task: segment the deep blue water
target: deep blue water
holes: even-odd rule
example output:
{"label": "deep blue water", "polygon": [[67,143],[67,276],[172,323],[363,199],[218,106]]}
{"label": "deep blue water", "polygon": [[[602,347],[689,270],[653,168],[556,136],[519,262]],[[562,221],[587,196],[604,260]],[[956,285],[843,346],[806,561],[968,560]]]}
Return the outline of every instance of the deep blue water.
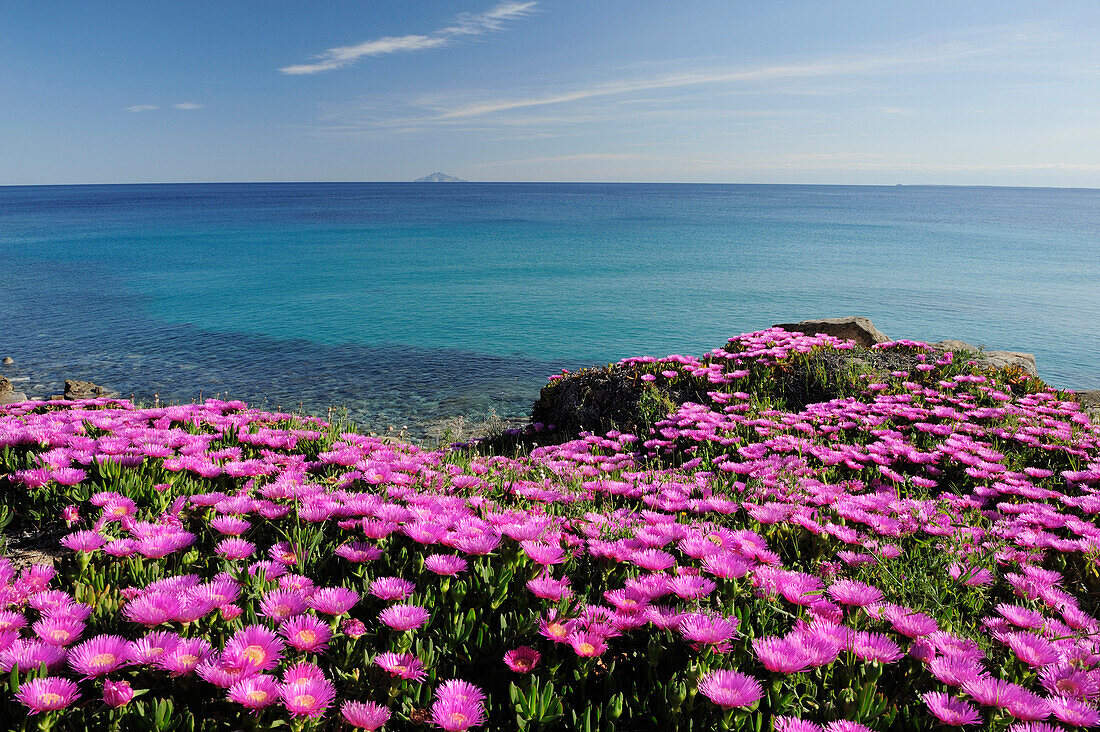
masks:
{"label": "deep blue water", "polygon": [[1041,376],[1059,387],[1100,388],[1100,191],[1079,189],[605,184],[198,184],[0,188],[0,353],[18,361],[2,372],[31,394],[56,393],[63,377],[87,377],[130,395],[186,400],[222,392],[252,402],[322,413],[330,405],[345,406],[366,427],[418,426],[460,415],[524,415],[550,372],[634,355],[707,352],[735,334],[790,320],[864,314],[892,338],[950,339],[1036,353]]}

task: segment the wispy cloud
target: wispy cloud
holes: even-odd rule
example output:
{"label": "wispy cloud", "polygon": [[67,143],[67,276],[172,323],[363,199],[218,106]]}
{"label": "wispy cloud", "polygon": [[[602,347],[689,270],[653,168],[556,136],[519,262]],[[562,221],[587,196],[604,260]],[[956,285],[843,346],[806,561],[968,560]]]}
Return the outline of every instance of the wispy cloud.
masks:
{"label": "wispy cloud", "polygon": [[313,74],[343,68],[362,58],[381,55],[430,49],[446,45],[458,38],[479,35],[500,30],[506,21],[517,19],[530,13],[538,3],[533,0],[520,2],[512,1],[499,3],[488,11],[477,14],[465,13],[460,15],[449,25],[425,35],[415,34],[400,36],[388,36],[366,41],[356,45],[331,48],[320,54],[312,62],[288,66],[280,69],[282,73],[290,75]]}
{"label": "wispy cloud", "polygon": [[189,102],[182,102],[173,105],[173,108],[179,110],[196,110],[201,109],[205,106],[197,103]]}
{"label": "wispy cloud", "polygon": [[616,96],[639,92],[716,84],[764,82],[817,79],[851,75],[925,70],[940,65],[1004,51],[1050,38],[1049,34],[1031,34],[1015,30],[975,39],[964,39],[929,45],[913,44],[908,48],[880,53],[834,57],[805,62],[775,64],[736,68],[695,71],[628,80],[609,81],[558,92],[526,97],[480,101],[442,110],[436,119],[445,120],[477,117],[507,111],[562,104],[595,98]]}
{"label": "wispy cloud", "polygon": [[133,113],[137,113],[158,110],[161,108],[157,105],[147,104],[143,104],[139,105],[126,106],[125,111]]}

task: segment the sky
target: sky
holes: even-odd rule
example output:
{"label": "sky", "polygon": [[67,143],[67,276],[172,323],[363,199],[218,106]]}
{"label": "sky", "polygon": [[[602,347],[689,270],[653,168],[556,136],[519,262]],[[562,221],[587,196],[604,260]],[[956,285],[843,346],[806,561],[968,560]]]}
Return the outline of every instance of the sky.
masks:
{"label": "sky", "polygon": [[406,181],[438,171],[477,181],[573,181],[992,185],[1100,187],[1100,3],[1094,0],[1037,2],[1005,0],[904,1],[772,0],[241,0],[38,1],[0,3],[0,185],[156,182],[296,181]]}

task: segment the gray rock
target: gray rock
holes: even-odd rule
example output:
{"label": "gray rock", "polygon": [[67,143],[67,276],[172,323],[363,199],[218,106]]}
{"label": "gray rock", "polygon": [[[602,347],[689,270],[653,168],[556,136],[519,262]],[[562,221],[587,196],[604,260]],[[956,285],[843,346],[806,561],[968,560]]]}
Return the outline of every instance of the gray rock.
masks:
{"label": "gray rock", "polygon": [[0,392],[0,406],[27,401],[27,396],[24,392],[8,391]]}
{"label": "gray rock", "polygon": [[91,382],[76,380],[65,380],[64,398],[71,400],[96,398],[112,394],[105,388]]}
{"label": "gray rock", "polygon": [[0,393],[12,391],[13,387],[10,381],[4,377],[0,376]]}
{"label": "gray rock", "polygon": [[1038,377],[1035,359],[1033,354],[1008,351],[982,351],[979,347],[957,340],[944,340],[930,345],[939,352],[952,351],[952,352],[967,351],[978,353],[977,363],[982,366],[988,368],[1004,368],[1010,366],[1018,367],[1033,377]]}
{"label": "gray rock", "polygon": [[796,323],[778,324],[773,327],[778,327],[789,332],[798,332],[809,335],[814,335],[821,333],[840,338],[851,340],[864,347],[869,347],[877,343],[888,342],[890,338],[875,328],[870,319],[860,316],[853,317],[809,320]]}
{"label": "gray rock", "polygon": [[1076,401],[1080,404],[1083,410],[1092,417],[1094,421],[1100,421],[1100,390],[1077,391],[1075,397]]}
{"label": "gray rock", "polygon": [[995,368],[1018,367],[1034,377],[1038,377],[1038,373],[1034,355],[1029,353],[1006,351],[986,351],[981,354],[980,362]]}
{"label": "gray rock", "polygon": [[10,357],[4,357],[1,362],[5,365],[9,365],[14,363],[14,359]]}
{"label": "gray rock", "polygon": [[952,351],[952,352],[963,351],[978,352],[980,349],[976,346],[967,343],[960,340],[949,339],[928,345],[941,352]]}

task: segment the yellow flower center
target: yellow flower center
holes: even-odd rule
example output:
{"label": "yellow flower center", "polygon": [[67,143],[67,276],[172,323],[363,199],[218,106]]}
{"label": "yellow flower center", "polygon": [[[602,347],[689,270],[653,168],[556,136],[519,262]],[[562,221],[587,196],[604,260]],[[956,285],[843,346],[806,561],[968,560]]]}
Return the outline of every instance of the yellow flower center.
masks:
{"label": "yellow flower center", "polygon": [[186,665],[190,665],[195,663],[198,661],[198,657],[194,655],[182,655],[177,658],[182,664]]}
{"label": "yellow flower center", "polygon": [[303,629],[298,632],[298,639],[300,643],[307,644],[311,644],[315,642],[317,638],[317,634],[313,630]]}
{"label": "yellow flower center", "polygon": [[41,697],[41,705],[44,707],[53,706],[59,704],[63,701],[61,696],[58,694],[50,692],[46,692]]}
{"label": "yellow flower center", "polygon": [[591,644],[586,642],[579,645],[578,652],[580,655],[587,656],[595,655],[596,648]]}
{"label": "yellow flower center", "polygon": [[99,653],[91,659],[91,666],[96,667],[111,666],[116,662],[117,658],[114,654],[108,653]]}
{"label": "yellow flower center", "polygon": [[264,702],[268,699],[268,695],[264,690],[255,689],[247,693],[246,696],[249,701],[260,703]]}
{"label": "yellow flower center", "polygon": [[548,632],[556,638],[563,638],[567,636],[567,631],[564,626],[558,623],[553,623],[548,626]]}
{"label": "yellow flower center", "polygon": [[304,694],[294,697],[295,704],[301,707],[311,707],[316,704],[316,699],[312,695]]}
{"label": "yellow flower center", "polygon": [[56,641],[62,642],[67,641],[71,637],[71,633],[69,631],[62,629],[55,629],[50,634],[52,639]]}
{"label": "yellow flower center", "polygon": [[464,724],[467,722],[468,716],[460,712],[455,711],[450,714],[450,720],[458,725]]}
{"label": "yellow flower center", "polygon": [[249,645],[243,652],[244,657],[246,658],[255,665],[260,665],[264,662],[266,655],[263,648],[258,645]]}

